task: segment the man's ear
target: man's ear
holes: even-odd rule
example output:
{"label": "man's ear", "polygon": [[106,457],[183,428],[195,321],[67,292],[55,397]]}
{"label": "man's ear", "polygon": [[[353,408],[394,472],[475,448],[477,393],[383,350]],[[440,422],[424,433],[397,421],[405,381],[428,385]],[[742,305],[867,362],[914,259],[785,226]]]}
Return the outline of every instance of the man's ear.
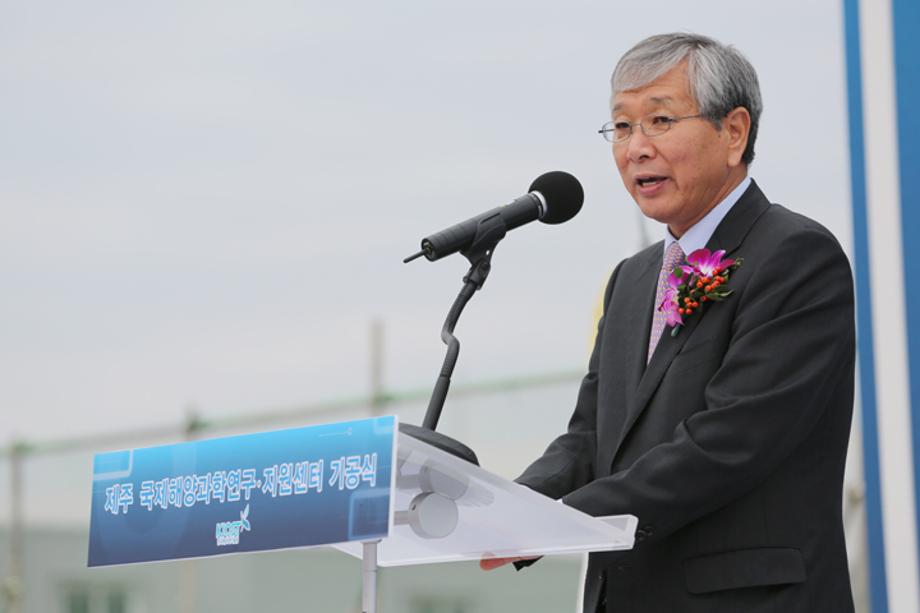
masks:
{"label": "man's ear", "polygon": [[750,131],[751,121],[750,114],[746,108],[742,107],[737,107],[730,112],[723,121],[723,128],[729,149],[729,155],[728,159],[729,165],[733,167],[738,166],[741,162],[743,154],[747,146]]}

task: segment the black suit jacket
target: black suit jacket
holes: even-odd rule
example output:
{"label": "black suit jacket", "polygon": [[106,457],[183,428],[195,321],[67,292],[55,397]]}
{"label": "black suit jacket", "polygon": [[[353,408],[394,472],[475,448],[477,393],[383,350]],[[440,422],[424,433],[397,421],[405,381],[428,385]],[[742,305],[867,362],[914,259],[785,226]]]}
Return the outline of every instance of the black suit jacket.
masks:
{"label": "black suit jacket", "polygon": [[667,327],[647,367],[646,358],[655,291],[664,248],[660,242],[622,262],[611,275],[594,348],[568,428],[517,481],[594,516],[629,513],[640,519],[633,551],[590,554],[585,593],[585,611],[646,612],[843,613],[853,611],[842,525],[842,482],[853,404],[855,341],[852,278],[848,261],[834,237],[822,226],[769,201],[753,182],[715,231],[707,246],[745,260],[727,284],[735,293],[724,302],[705,304],[674,337]]}

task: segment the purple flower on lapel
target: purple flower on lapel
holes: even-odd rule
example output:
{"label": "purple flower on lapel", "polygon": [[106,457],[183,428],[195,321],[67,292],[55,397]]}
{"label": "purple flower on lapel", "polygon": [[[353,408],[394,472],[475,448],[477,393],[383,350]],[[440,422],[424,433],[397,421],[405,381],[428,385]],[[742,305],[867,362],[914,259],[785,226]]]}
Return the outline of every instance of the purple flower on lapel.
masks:
{"label": "purple flower on lapel", "polygon": [[701,276],[706,276],[710,277],[718,274],[717,271],[721,271],[730,267],[735,262],[730,259],[722,261],[722,258],[725,254],[725,250],[719,250],[712,252],[705,248],[701,248],[691,253],[686,259],[688,266],[683,266],[682,269],[689,274],[695,273]]}
{"label": "purple flower on lapel", "polygon": [[[665,290],[663,302],[658,307],[659,310],[665,313],[667,318],[666,323],[668,326],[673,328],[677,326],[683,325],[683,318],[679,311],[678,302],[678,294],[675,286],[671,285]],[[672,281],[669,278],[669,283]]]}
{"label": "purple flower on lapel", "polygon": [[732,290],[724,288],[732,272],[742,265],[743,259],[723,259],[726,251],[722,250],[712,252],[704,248],[692,252],[686,259],[686,263],[675,267],[668,278],[668,287],[665,291],[665,298],[657,308],[666,314],[668,326],[672,328],[672,336],[676,335],[684,324],[684,317],[689,316],[702,308],[702,304],[708,302],[720,302],[732,294]]}

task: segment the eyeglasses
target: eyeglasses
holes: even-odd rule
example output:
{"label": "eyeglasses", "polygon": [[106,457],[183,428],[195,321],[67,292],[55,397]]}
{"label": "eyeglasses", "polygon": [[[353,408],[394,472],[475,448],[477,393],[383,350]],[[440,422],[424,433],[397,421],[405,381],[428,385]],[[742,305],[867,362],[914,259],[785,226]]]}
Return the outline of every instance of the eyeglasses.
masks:
{"label": "eyeglasses", "polygon": [[645,137],[652,137],[659,136],[667,132],[675,124],[685,119],[702,118],[701,114],[674,117],[660,114],[654,114],[647,116],[637,123],[632,123],[625,121],[611,121],[604,124],[598,132],[610,143],[620,143],[629,139],[635,126],[639,125]]}

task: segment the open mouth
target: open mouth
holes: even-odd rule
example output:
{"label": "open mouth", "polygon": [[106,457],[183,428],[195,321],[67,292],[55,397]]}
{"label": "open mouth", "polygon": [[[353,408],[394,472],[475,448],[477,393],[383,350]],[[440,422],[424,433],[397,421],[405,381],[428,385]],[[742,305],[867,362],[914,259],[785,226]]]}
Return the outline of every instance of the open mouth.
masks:
{"label": "open mouth", "polygon": [[636,179],[637,184],[641,187],[647,187],[659,184],[667,179],[667,177],[661,176],[645,176]]}

